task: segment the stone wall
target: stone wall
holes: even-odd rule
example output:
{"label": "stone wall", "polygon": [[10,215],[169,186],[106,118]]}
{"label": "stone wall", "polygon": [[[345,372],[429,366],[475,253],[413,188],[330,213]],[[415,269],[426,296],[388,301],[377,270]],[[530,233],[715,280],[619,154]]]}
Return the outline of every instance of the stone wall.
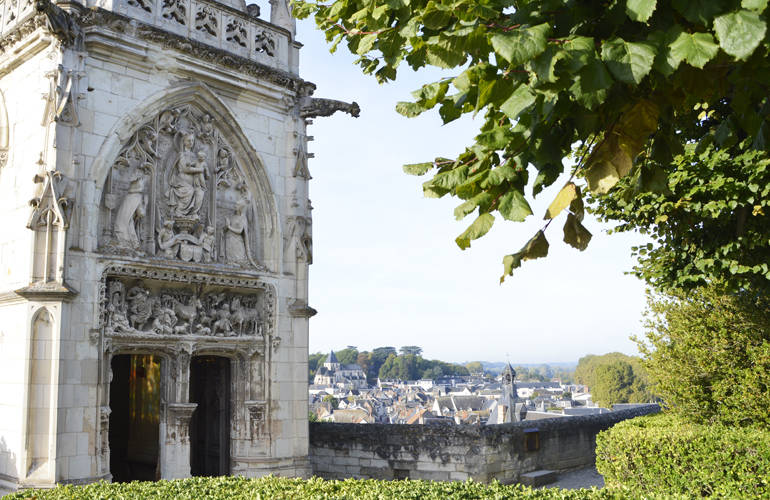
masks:
{"label": "stone wall", "polygon": [[490,426],[354,424],[310,423],[310,459],[314,475],[325,478],[341,479],[346,478],[450,480],[499,481],[506,483],[517,482],[521,474],[539,469],[564,470],[593,465],[595,461],[596,434],[625,419],[659,412],[657,404],[597,415],[548,419]]}

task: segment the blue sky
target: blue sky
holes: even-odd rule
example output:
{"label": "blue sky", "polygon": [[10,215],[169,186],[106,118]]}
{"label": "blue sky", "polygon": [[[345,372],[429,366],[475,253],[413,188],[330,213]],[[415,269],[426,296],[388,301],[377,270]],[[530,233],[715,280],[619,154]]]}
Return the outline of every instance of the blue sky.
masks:
{"label": "blue sky", "polygon": [[362,350],[380,346],[421,345],[426,357],[455,361],[487,360],[520,363],[574,361],[586,354],[619,351],[635,355],[636,347],[628,336],[641,333],[641,314],[644,308],[644,284],[625,274],[633,265],[629,247],[642,241],[639,235],[608,235],[596,221],[587,217],[586,227],[595,235],[586,252],[579,252],[561,242],[561,217],[550,226],[547,236],[551,244],[549,258],[527,262],[500,286],[503,255],[517,251],[542,224],[542,215],[564,180],[539,195],[532,206],[535,215],[521,225],[497,219],[490,233],[462,252],[453,241],[473,219],[473,215],[457,223],[451,211],[462,201],[448,197],[439,200],[422,198],[421,178],[403,174],[401,165],[459,154],[471,142],[479,123],[467,118],[443,127],[437,113],[429,113],[407,120],[393,111],[397,100],[409,100],[411,91],[448,73],[433,71],[413,72],[404,65],[396,82],[381,86],[351,63],[354,59],[343,46],[333,55],[312,21],[298,21],[298,40],[304,44],[300,57],[300,76],[317,84],[316,96],[359,102],[362,115],[357,120],[343,114],[316,119],[307,132],[316,138],[307,149],[316,156],[308,162],[312,177],[309,194],[313,204],[314,262],[310,270],[310,304],[320,312],[310,320],[310,353],[353,345]]}

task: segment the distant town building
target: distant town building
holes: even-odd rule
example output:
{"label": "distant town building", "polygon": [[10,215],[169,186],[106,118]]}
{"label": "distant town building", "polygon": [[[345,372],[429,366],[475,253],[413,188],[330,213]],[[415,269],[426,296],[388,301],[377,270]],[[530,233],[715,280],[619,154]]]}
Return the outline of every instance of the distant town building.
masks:
{"label": "distant town building", "polygon": [[331,351],[323,364],[317,371],[315,376],[313,385],[322,386],[330,386],[349,387],[355,389],[364,389],[368,387],[365,373],[358,364],[350,364],[344,365],[339,362],[333,351]]}

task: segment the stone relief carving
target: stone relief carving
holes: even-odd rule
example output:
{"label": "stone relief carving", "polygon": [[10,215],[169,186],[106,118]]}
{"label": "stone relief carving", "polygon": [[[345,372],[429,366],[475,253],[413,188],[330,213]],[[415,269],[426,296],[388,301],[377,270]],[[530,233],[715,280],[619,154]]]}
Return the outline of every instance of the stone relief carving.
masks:
{"label": "stone relief carving", "polygon": [[247,35],[246,27],[244,21],[236,18],[231,18],[226,26],[225,33],[225,39],[229,42],[236,43],[242,47],[246,47]]}
{"label": "stone relief carving", "polygon": [[196,14],[195,25],[196,30],[205,32],[212,36],[217,36],[219,31],[218,26],[218,20],[214,11],[209,6],[200,6]]}
{"label": "stone relief carving", "polygon": [[262,337],[265,329],[265,322],[260,314],[261,304],[266,298],[264,294],[242,294],[221,290],[203,291],[200,287],[194,292],[182,287],[170,287],[164,283],[122,280],[118,278],[108,278],[107,283],[107,299],[103,310],[106,336],[136,335],[140,336],[157,335],[169,336]]}
{"label": "stone relief carving", "polygon": [[129,5],[143,10],[149,13],[152,13],[153,7],[151,2],[146,0],[128,0],[127,3]]}
{"label": "stone relief carving", "polygon": [[140,127],[123,148],[114,163],[104,187],[102,204],[100,250],[121,255],[140,255],[192,263],[219,264],[252,270],[265,270],[257,261],[256,213],[243,173],[232,153],[232,149],[220,134],[211,115],[200,112],[190,105],[163,110],[152,122]]}
{"label": "stone relief carving", "polygon": [[163,0],[162,9],[162,17],[176,22],[182,25],[186,25],[187,8],[183,0]]}
{"label": "stone relief carving", "polygon": [[114,264],[108,267],[104,272],[100,288],[100,323],[96,331],[114,332],[118,331],[134,335],[157,336],[156,330],[166,332],[172,335],[188,335],[176,327],[187,325],[189,334],[237,338],[253,336],[267,338],[272,336],[274,328],[276,294],[273,286],[260,280],[220,274],[204,274],[164,268],[153,268]]}
{"label": "stone relief carving", "polygon": [[249,415],[249,425],[250,437],[252,440],[261,438],[266,431],[266,424],[267,404],[263,401],[246,401],[246,405]]}
{"label": "stone relief carving", "polygon": [[255,51],[259,53],[264,53],[274,58],[275,54],[276,42],[274,36],[266,30],[258,30],[255,36]]}
{"label": "stone relief carving", "polygon": [[287,227],[286,250],[289,260],[312,264],[312,245],[311,220],[309,217],[297,216],[292,216],[287,218]]}
{"label": "stone relief carving", "polygon": [[127,4],[133,7],[139,8],[149,13],[153,12],[152,11],[152,2],[147,0],[127,0]]}

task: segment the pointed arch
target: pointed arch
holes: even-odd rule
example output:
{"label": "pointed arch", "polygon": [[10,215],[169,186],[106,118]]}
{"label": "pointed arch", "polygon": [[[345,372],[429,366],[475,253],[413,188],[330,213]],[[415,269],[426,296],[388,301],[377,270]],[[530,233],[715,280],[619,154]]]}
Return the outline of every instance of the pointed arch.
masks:
{"label": "pointed arch", "polygon": [[106,138],[92,164],[91,177],[96,186],[95,200],[101,199],[107,177],[121,150],[144,125],[156,118],[162,110],[181,106],[190,105],[212,117],[221,135],[233,149],[232,154],[235,161],[242,167],[247,189],[252,196],[258,231],[259,256],[268,269],[275,270],[279,267],[280,245],[280,230],[276,196],[264,163],[240,127],[237,118],[227,105],[210,87],[201,82],[180,82],[150,97],[117,121]]}

